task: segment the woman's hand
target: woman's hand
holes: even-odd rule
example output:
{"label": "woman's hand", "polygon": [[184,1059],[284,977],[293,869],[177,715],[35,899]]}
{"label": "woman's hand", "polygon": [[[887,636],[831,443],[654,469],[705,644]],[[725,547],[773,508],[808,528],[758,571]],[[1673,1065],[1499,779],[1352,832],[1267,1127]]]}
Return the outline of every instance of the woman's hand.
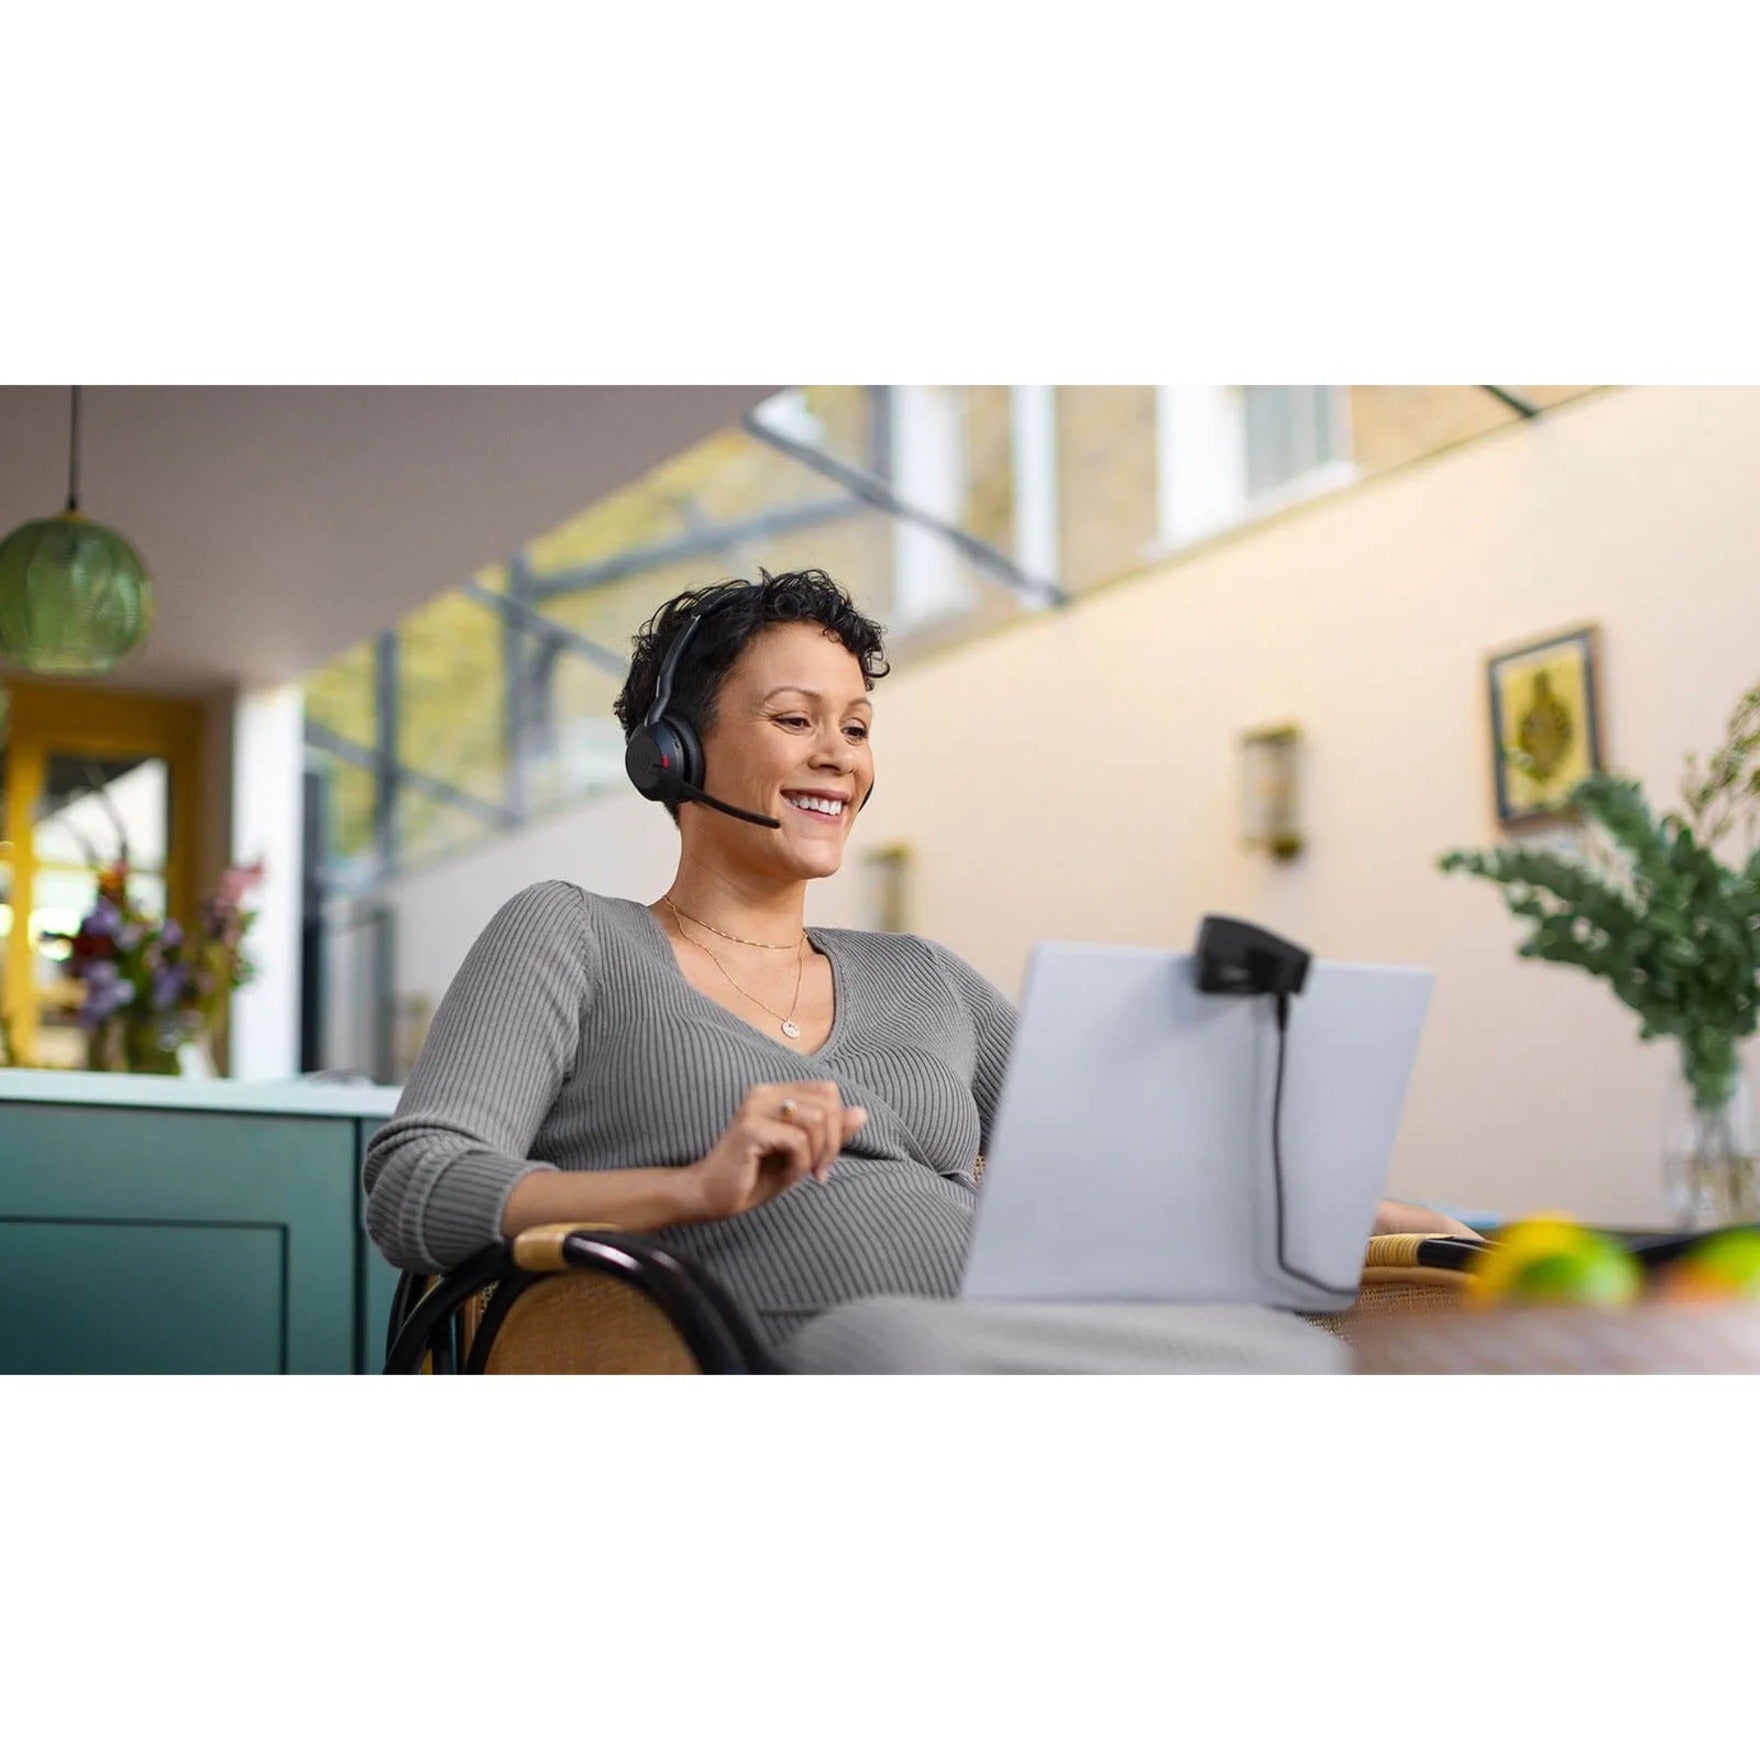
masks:
{"label": "woman's hand", "polygon": [[708,1154],[692,1166],[704,1215],[710,1219],[726,1219],[767,1202],[811,1175],[824,1183],[841,1148],[867,1120],[865,1109],[844,1107],[838,1087],[832,1082],[762,1084],[749,1088],[736,1114]]}
{"label": "woman's hand", "polygon": [[1478,1233],[1457,1220],[1428,1208],[1385,1198],[1379,1205],[1372,1230],[1372,1234],[1417,1234],[1444,1235],[1472,1239],[1483,1239]]}

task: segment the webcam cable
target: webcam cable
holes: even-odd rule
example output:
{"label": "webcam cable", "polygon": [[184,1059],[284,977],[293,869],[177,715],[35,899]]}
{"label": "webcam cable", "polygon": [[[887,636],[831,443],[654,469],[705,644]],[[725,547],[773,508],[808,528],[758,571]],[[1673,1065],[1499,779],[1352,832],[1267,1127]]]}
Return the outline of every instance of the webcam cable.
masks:
{"label": "webcam cable", "polygon": [[1285,1255],[1285,1203],[1281,1153],[1281,1110],[1289,1012],[1289,992],[1280,989],[1273,993],[1278,1033],[1278,1050],[1275,1079],[1272,1124],[1273,1167],[1276,1196],[1276,1252],[1278,1265],[1285,1274],[1327,1295],[1356,1299],[1360,1292],[1358,1287],[1347,1288],[1331,1285],[1291,1265]]}

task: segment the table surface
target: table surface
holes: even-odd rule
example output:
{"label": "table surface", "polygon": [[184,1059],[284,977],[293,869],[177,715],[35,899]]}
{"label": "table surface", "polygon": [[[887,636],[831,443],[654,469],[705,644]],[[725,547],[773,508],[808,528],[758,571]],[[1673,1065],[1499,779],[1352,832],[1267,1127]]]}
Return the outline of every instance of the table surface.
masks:
{"label": "table surface", "polygon": [[1654,1300],[1623,1307],[1539,1307],[1417,1312],[1364,1321],[1350,1340],[1358,1374],[1533,1374],[1760,1373],[1760,1302],[1693,1302]]}

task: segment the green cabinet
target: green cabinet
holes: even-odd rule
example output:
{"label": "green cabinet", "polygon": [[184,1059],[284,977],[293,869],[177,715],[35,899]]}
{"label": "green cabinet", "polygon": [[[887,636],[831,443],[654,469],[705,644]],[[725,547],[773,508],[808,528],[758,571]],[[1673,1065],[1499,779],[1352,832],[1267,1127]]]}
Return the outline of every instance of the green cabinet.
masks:
{"label": "green cabinet", "polygon": [[394,1090],[0,1071],[0,1373],[358,1373],[378,1370],[395,1274],[365,1239],[358,1173],[366,1141],[396,1103]]}

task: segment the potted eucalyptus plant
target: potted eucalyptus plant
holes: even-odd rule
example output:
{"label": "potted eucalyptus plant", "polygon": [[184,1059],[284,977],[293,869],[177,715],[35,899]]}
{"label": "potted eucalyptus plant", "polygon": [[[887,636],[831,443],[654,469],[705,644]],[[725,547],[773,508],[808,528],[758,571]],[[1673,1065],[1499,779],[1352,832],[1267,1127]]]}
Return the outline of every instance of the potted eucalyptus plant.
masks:
{"label": "potted eucalyptus plant", "polygon": [[[1678,1072],[1665,1134],[1664,1178],[1680,1225],[1694,1227],[1760,1220],[1752,1115],[1739,1049],[1760,1022],[1760,853],[1753,840],[1760,803],[1760,691],[1759,685],[1742,699],[1730,717],[1725,742],[1702,766],[1688,755],[1680,809],[1656,818],[1636,781],[1598,773],[1583,780],[1570,795],[1571,810],[1588,834],[1581,856],[1533,845],[1446,853],[1440,869],[1480,876],[1498,885],[1510,910],[1530,925],[1519,955],[1575,966],[1604,981],[1638,1017],[1640,1039],[1670,1038],[1677,1048]],[[1739,829],[1744,844],[1740,854],[1719,852]]]}

